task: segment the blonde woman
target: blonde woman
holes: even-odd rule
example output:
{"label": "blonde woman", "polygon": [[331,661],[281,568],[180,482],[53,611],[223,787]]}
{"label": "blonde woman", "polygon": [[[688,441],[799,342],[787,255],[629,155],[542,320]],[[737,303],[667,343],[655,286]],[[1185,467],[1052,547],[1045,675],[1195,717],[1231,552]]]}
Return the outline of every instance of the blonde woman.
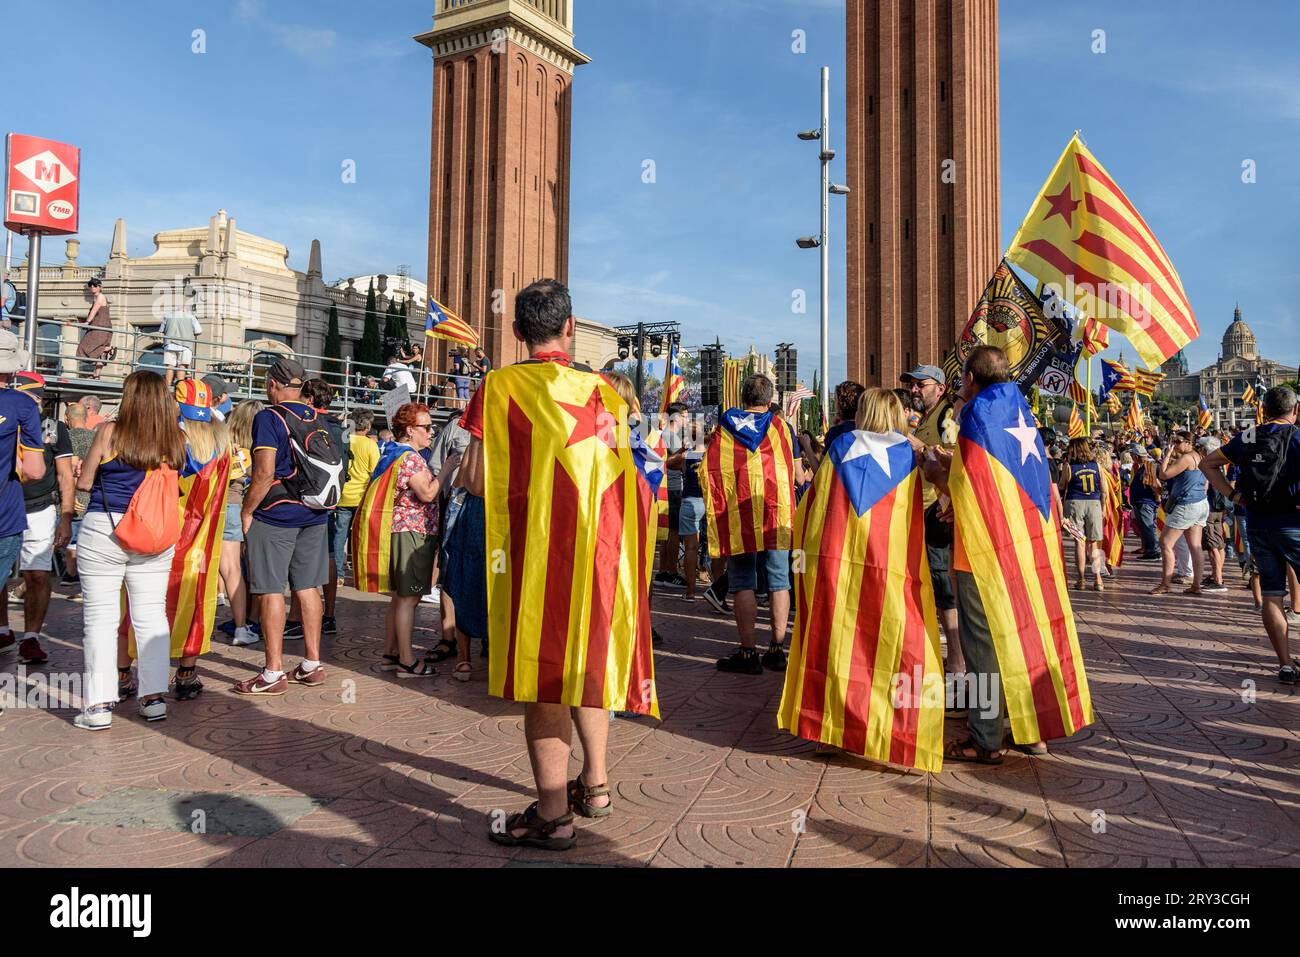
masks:
{"label": "blonde woman", "polygon": [[241,557],[244,538],[240,513],[252,466],[252,423],[257,414],[266,407],[260,400],[251,399],[239,403],[229,418],[229,425],[232,460],[227,497],[225,524],[221,546],[220,577],[232,611],[233,643],[238,646],[251,645],[260,640],[260,636],[248,623],[248,597],[241,571]]}

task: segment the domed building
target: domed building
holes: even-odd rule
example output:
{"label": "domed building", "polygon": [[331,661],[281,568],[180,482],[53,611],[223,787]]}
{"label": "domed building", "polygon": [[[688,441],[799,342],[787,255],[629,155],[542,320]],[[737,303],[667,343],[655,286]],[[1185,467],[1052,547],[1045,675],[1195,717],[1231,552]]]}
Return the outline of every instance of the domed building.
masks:
{"label": "domed building", "polygon": [[1255,386],[1260,382],[1267,388],[1293,378],[1295,370],[1276,361],[1260,357],[1255,335],[1243,318],[1238,306],[1234,311],[1233,320],[1224,332],[1220,357],[1214,365],[1190,374],[1186,359],[1181,351],[1160,367],[1167,377],[1158,388],[1159,393],[1173,398],[1195,401],[1202,396],[1213,414],[1213,428],[1229,428],[1255,420],[1255,409],[1241,399],[1247,385]]}

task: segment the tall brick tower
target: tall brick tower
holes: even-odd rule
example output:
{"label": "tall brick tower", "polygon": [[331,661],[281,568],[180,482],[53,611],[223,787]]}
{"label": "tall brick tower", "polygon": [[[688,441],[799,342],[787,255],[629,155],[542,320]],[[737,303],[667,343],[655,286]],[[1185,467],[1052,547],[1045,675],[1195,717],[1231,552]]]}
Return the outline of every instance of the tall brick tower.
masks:
{"label": "tall brick tower", "polygon": [[[428,292],[479,330],[486,351],[498,366],[525,357],[511,330],[515,293],[538,278],[551,277],[567,282],[571,105],[571,84],[575,67],[591,61],[573,47],[572,0],[435,0],[434,29],[414,38],[432,51],[434,61],[428,266]],[[445,371],[445,343],[429,360]]]}
{"label": "tall brick tower", "polygon": [[899,375],[919,363],[940,364],[971,312],[1000,258],[999,175],[999,116],[996,0],[847,0],[847,174],[849,187],[847,233],[848,375],[865,384],[895,386]]}

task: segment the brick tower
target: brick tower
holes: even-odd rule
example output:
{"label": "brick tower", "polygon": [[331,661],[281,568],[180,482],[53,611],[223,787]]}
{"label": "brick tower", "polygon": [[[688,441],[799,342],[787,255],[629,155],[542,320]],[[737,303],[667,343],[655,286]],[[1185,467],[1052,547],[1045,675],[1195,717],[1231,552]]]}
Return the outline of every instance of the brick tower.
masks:
{"label": "brick tower", "polygon": [[900,374],[920,363],[941,364],[1000,259],[999,174],[999,120],[996,0],[847,0],[847,173],[849,186],[847,231],[848,375],[865,384],[895,387]]}
{"label": "brick tower", "polygon": [[[511,330],[515,293],[538,278],[551,277],[567,282],[571,104],[573,69],[590,61],[573,47],[572,0],[435,0],[434,29],[414,38],[432,51],[434,62],[428,267],[428,292],[479,330],[485,350],[497,366],[525,357]],[[438,372],[446,369],[446,343],[427,359]]]}

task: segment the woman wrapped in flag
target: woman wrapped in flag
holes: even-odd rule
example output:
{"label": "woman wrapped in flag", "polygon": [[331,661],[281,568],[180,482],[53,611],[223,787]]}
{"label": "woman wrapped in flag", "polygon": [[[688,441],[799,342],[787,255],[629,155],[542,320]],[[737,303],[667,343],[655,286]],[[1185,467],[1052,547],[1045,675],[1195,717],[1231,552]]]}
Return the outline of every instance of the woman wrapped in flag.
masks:
{"label": "woman wrapped in flag", "polygon": [[918,456],[925,446],[907,437],[907,416],[898,398],[887,389],[869,389],[861,397],[855,428],[833,438],[795,517],[795,552],[805,563],[795,587],[796,618],[778,724],[798,736],[874,760],[933,771],[942,769],[944,681],[932,582],[925,548],[924,507]]}
{"label": "woman wrapped in flag", "polygon": [[1111,574],[1122,565],[1124,541],[1124,496],[1123,491],[1126,486],[1120,469],[1109,449],[1102,445],[1097,449],[1097,463],[1105,479],[1105,492],[1102,499],[1103,521],[1103,532],[1101,552],[1107,574]]}
{"label": "woman wrapped in flag", "polygon": [[[196,673],[197,658],[209,651],[216,610],[222,537],[225,525],[225,506],[232,460],[228,426],[214,415],[210,387],[201,380],[187,379],[176,384],[174,395],[179,407],[179,422],[185,437],[186,459],[179,479],[181,516],[180,537],[176,545],[167,586],[166,611],[171,628],[170,657],[180,659],[173,681],[173,693],[179,702],[196,697],[204,688]],[[136,656],[134,633],[126,632],[128,662]],[[123,616],[122,628],[126,631],[130,616]]]}
{"label": "woman wrapped in flag", "polygon": [[[384,670],[396,670],[398,678],[425,678],[437,674],[430,660],[416,660],[411,643],[416,608],[421,598],[430,592],[437,550],[439,479],[435,477],[420,454],[432,441],[432,420],[427,405],[409,402],[401,407],[392,420],[395,441],[385,447],[353,519],[351,539],[352,560],[357,590],[369,593],[388,593],[391,597],[385,627]],[[455,453],[443,463],[448,475],[455,470],[460,457]]]}

